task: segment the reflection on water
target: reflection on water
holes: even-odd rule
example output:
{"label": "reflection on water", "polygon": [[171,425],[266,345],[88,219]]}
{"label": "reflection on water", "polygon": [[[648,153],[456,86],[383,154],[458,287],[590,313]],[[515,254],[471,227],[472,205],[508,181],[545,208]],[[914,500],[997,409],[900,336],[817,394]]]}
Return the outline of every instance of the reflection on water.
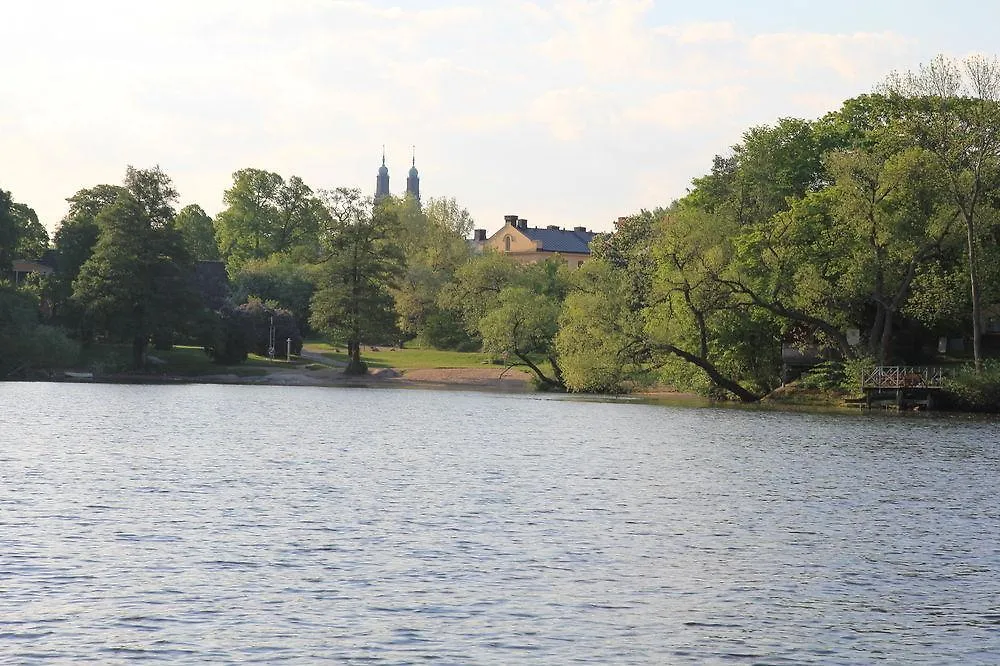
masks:
{"label": "reflection on water", "polygon": [[159,661],[297,663],[331,662],[492,664],[917,663],[991,664],[1000,661],[1000,447],[996,422],[938,418],[898,419],[879,414],[814,415],[595,402],[553,397],[450,392],[229,386],[121,386],[18,383],[0,385],[0,662],[11,663]]}

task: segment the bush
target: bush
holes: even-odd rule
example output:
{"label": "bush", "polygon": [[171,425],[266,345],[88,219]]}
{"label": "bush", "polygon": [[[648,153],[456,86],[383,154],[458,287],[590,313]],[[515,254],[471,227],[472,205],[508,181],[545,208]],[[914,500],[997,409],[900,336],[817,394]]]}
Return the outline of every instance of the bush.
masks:
{"label": "bush", "polygon": [[838,361],[826,361],[811,368],[800,378],[799,383],[803,388],[809,388],[826,390],[837,389],[843,387],[847,378],[847,374],[843,363]]}
{"label": "bush", "polygon": [[228,365],[244,362],[250,352],[266,357],[269,353],[270,332],[273,319],[276,358],[285,357],[288,342],[291,338],[291,352],[295,355],[301,354],[303,340],[295,318],[290,311],[279,308],[273,303],[265,303],[256,298],[252,299],[236,308],[224,308],[216,313],[217,319],[203,347],[216,363]]}
{"label": "bush", "polygon": [[79,360],[79,345],[68,338],[61,329],[38,324],[38,301],[32,294],[16,289],[9,285],[0,285],[0,379],[29,376],[30,371],[59,369],[73,366]]}
{"label": "bush", "polygon": [[214,362],[223,365],[232,365],[244,362],[247,358],[249,349],[248,328],[243,320],[243,314],[232,308],[224,308],[216,313],[216,320],[205,343],[204,348]]}
{"label": "bush", "polygon": [[482,345],[481,340],[469,334],[462,324],[461,316],[458,312],[447,310],[441,310],[430,313],[426,318],[423,327],[417,338],[417,344],[442,350],[469,351],[478,351]]}
{"label": "bush", "polygon": [[303,340],[296,318],[291,311],[281,308],[272,302],[264,302],[257,298],[251,298],[236,309],[240,314],[248,335],[247,339],[250,352],[263,356],[269,355],[269,346],[272,321],[274,327],[275,357],[285,357],[287,341],[291,338],[291,353],[298,356],[301,352]]}
{"label": "bush", "polygon": [[985,363],[981,372],[977,373],[973,366],[965,366],[944,380],[944,396],[947,406],[966,411],[995,413],[1000,412],[1000,361],[993,360]]}

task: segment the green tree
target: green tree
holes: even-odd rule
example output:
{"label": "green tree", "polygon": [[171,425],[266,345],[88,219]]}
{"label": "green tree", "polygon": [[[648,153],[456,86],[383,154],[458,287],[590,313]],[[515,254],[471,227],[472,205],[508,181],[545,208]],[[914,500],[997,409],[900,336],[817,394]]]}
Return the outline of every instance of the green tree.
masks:
{"label": "green tree", "polygon": [[11,265],[19,241],[21,228],[13,210],[14,203],[9,192],[0,189],[0,280],[5,279],[11,269]]}
{"label": "green tree", "polygon": [[307,331],[310,312],[310,302],[315,291],[315,279],[310,268],[294,262],[284,257],[275,256],[264,260],[251,260],[237,268],[232,278],[232,289],[234,303],[245,303],[252,297],[257,297],[266,302],[272,302],[293,313],[301,331]]}
{"label": "green tree", "polygon": [[191,256],[198,260],[218,260],[220,256],[215,233],[215,226],[211,217],[198,204],[190,204],[181,209],[174,219],[174,226],[181,234]]}
{"label": "green tree", "polygon": [[[528,265],[520,265],[507,256],[490,251],[473,259],[457,270],[453,281],[442,290],[441,305],[461,314],[465,327],[482,340],[483,350],[514,360],[513,364],[526,366],[534,375],[539,384],[547,388],[565,388],[555,343],[560,309],[569,289],[568,270],[562,261],[554,258]],[[550,376],[542,366],[543,359],[552,368]]]}
{"label": "green tree", "polygon": [[947,175],[946,181],[951,200],[965,225],[967,265],[971,303],[974,360],[977,370],[982,368],[983,291],[981,258],[983,238],[990,231],[988,223],[998,217],[991,195],[1000,185],[1000,63],[994,58],[975,56],[959,61],[939,56],[917,71],[892,75],[883,85],[883,90],[891,97],[915,142],[935,156]]}
{"label": "green tree", "polygon": [[68,339],[60,329],[38,324],[39,303],[32,295],[9,284],[0,283],[0,380],[16,377],[27,377],[32,370],[48,370],[70,367],[78,360],[79,346]]}
{"label": "green tree", "polygon": [[124,186],[130,193],[140,208],[143,216],[150,226],[154,228],[163,228],[174,221],[175,213],[174,205],[177,201],[178,195],[170,178],[161,169],[158,165],[148,169],[138,169],[131,165],[127,165]]}
{"label": "green tree", "polygon": [[258,169],[248,168],[235,172],[233,186],[225,191],[224,200],[228,207],[217,218],[217,232],[221,254],[232,267],[253,259],[263,259],[277,253],[291,254],[297,260],[315,260],[319,251],[319,231],[327,222],[325,208],[313,192],[300,178],[293,176],[286,182],[279,174]]}
{"label": "green tree", "polygon": [[648,347],[644,324],[644,306],[633,308],[632,280],[633,274],[624,267],[616,267],[607,259],[596,257],[590,259],[572,275],[573,288],[566,299],[559,318],[559,328],[555,342],[566,387],[573,391],[608,393],[624,392],[637,382],[642,381],[649,372],[649,358],[645,351]]}
{"label": "green tree", "polygon": [[11,212],[20,228],[18,241],[15,250],[15,254],[18,258],[36,261],[42,259],[49,246],[49,236],[45,227],[41,224],[35,211],[26,205],[14,202],[11,207]]}
{"label": "green tree", "polygon": [[453,280],[442,288],[439,294],[439,306],[443,309],[459,313],[467,331],[478,336],[480,319],[491,309],[497,305],[500,292],[505,288],[514,284],[521,273],[522,267],[508,256],[494,252],[487,252],[470,260],[456,270]]}
{"label": "green tree", "polygon": [[656,268],[653,245],[659,222],[667,216],[666,210],[658,209],[620,218],[614,232],[598,235],[591,244],[592,258],[571,275],[572,287],[560,316],[560,329],[555,341],[567,387],[575,391],[606,392],[623,392],[638,383],[649,381],[652,362],[644,321],[654,298],[653,284]]}
{"label": "green tree", "polygon": [[317,289],[312,299],[310,322],[313,328],[346,343],[351,358],[345,372],[349,374],[366,374],[367,368],[360,358],[360,345],[366,341],[383,341],[396,336],[396,318],[391,291],[404,266],[403,254],[399,244],[398,218],[387,207],[375,206],[371,198],[364,197],[359,190],[340,188],[324,195],[324,204],[329,217],[329,223],[323,238],[326,256],[319,269]]}
{"label": "green tree", "polygon": [[951,241],[959,215],[947,202],[943,175],[932,156],[916,147],[894,154],[857,150],[831,153],[826,160],[836,185],[831,188],[833,211],[833,224],[842,247],[852,248],[836,288],[848,285],[867,298],[875,310],[868,337],[868,353],[882,364],[889,361],[896,319],[912,295],[915,281],[921,269],[945,255],[945,245]]}
{"label": "green tree", "polygon": [[727,241],[732,232],[733,221],[693,208],[679,206],[661,222],[653,248],[657,267],[653,282],[653,297],[645,318],[647,348],[643,350],[656,365],[663,365],[662,355],[674,356],[702,371],[714,387],[733,395],[742,402],[752,402],[778,383],[777,372],[773,359],[780,347],[777,337],[766,322],[754,317],[751,309],[718,276],[731,261],[731,249]]}
{"label": "green tree", "polygon": [[156,208],[140,203],[130,194],[123,194],[116,202],[99,213],[96,222],[101,231],[92,255],[86,260],[73,284],[73,298],[96,328],[114,338],[131,341],[133,367],[138,370],[145,367],[148,344],[153,334],[168,335],[182,328],[200,313],[200,301],[194,289],[192,263],[180,234],[160,218]]}
{"label": "green tree", "polygon": [[388,199],[379,204],[394,209],[400,222],[401,244],[405,258],[406,268],[393,291],[401,332],[405,335],[419,338],[422,343],[440,347],[469,345],[469,336],[463,335],[459,318],[452,311],[442,310],[438,302],[438,296],[443,287],[451,280],[456,270],[471,257],[471,249],[466,238],[474,224],[467,210],[460,207],[454,199],[430,199],[422,209],[412,196],[399,199]]}
{"label": "green tree", "polygon": [[100,234],[97,218],[100,213],[128,191],[124,187],[116,185],[99,185],[92,188],[80,190],[67,199],[70,207],[53,237],[57,270],[48,284],[48,297],[52,302],[54,320],[72,330],[80,339],[87,339],[89,335],[82,310],[76,302],[72,300],[73,285],[83,265],[91,256]]}

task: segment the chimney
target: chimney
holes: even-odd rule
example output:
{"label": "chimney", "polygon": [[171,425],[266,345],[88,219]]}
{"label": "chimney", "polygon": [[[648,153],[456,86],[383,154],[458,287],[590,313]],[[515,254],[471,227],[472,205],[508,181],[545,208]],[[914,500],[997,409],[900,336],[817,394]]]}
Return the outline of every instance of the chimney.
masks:
{"label": "chimney", "polygon": [[518,220],[518,216],[516,215],[505,215],[504,217],[505,223],[515,227],[517,227]]}
{"label": "chimney", "polygon": [[474,229],[474,240],[478,242],[482,242],[486,240],[486,229]]}
{"label": "chimney", "polygon": [[517,228],[520,229],[526,229],[527,227],[527,220],[523,218],[521,218],[517,220]]}
{"label": "chimney", "polygon": [[575,232],[582,233],[586,233],[587,231],[586,227],[584,226],[577,226],[573,228],[574,233]]}

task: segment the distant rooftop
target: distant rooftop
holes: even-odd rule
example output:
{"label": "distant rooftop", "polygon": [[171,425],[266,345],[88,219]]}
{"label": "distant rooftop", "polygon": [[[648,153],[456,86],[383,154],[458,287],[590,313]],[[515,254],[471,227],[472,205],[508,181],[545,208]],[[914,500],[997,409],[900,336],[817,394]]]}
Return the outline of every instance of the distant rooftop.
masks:
{"label": "distant rooftop", "polygon": [[539,228],[523,227],[518,230],[531,240],[540,242],[540,250],[552,252],[590,254],[589,244],[597,234],[586,230],[581,227],[577,227],[572,230],[561,229],[557,227]]}

